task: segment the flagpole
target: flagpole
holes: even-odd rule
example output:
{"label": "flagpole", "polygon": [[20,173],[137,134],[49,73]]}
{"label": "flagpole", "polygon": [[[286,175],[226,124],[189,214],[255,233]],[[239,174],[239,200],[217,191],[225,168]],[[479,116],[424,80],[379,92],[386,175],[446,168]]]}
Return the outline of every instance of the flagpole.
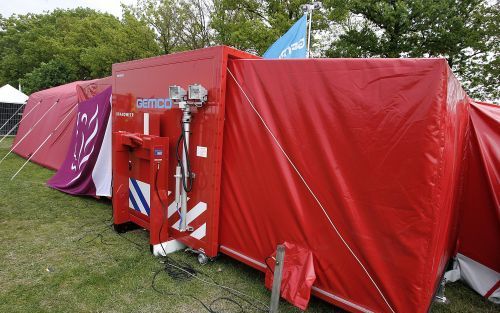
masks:
{"label": "flagpole", "polygon": [[321,9],[322,7],[322,3],[318,1],[316,1],[310,4],[305,4],[301,6],[301,8],[308,18],[308,24],[307,45],[307,58],[310,58],[311,53],[310,52],[311,39],[312,25],[312,21],[313,11],[316,9]]}
{"label": "flagpole", "polygon": [[309,17],[308,26],[308,32],[307,49],[307,58],[310,58],[310,44],[311,40],[310,39],[311,35],[312,19],[313,9],[312,9],[308,12]]}

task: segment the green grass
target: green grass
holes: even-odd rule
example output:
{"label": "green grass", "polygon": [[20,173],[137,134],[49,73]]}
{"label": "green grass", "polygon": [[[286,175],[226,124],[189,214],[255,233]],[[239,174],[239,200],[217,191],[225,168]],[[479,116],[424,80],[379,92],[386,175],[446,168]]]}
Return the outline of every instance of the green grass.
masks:
{"label": "green grass", "polygon": [[[109,201],[100,201],[88,198],[70,196],[46,187],[45,182],[54,172],[30,163],[13,182],[10,178],[25,160],[12,154],[0,166],[0,312],[204,312],[202,306],[192,298],[178,295],[160,295],[151,288],[152,275],[163,267],[159,260],[150,254],[147,233],[139,229],[120,236],[114,233],[108,225],[111,217],[111,205]],[[186,262],[210,276],[216,281],[249,294],[253,298],[265,303],[269,302],[270,294],[263,286],[263,274],[224,256],[205,266],[198,265],[194,256],[183,252],[172,254],[173,259]],[[498,307],[489,303],[459,282],[447,286],[447,295],[451,300],[451,305],[435,305],[431,312],[498,312]],[[162,271],[157,280],[157,287],[167,293],[179,293],[196,296],[206,304],[227,294],[215,287],[206,285],[194,279],[186,281],[175,281]],[[313,299],[307,312],[343,312],[322,301]],[[228,312],[239,312],[235,307],[226,302],[220,302],[213,307]],[[280,305],[280,312],[300,312],[295,308],[282,301]],[[6,154],[11,144],[10,139],[0,144],[0,158]],[[246,312],[256,311],[245,305]]]}

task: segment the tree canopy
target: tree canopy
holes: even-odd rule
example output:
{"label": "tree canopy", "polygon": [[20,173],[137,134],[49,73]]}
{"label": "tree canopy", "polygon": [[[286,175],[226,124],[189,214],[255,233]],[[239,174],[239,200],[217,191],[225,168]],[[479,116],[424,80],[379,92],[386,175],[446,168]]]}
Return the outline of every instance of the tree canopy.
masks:
{"label": "tree canopy", "polygon": [[[112,63],[223,44],[260,55],[296,21],[302,16],[301,5],[311,1],[305,0],[137,0],[136,5],[124,6],[121,19],[89,9],[61,10],[36,15],[30,14],[0,19],[0,83],[17,84],[20,80],[26,87],[28,92],[78,79],[88,79],[109,75]],[[312,56],[319,57],[444,57],[470,95],[477,99],[494,101],[500,99],[499,81],[500,77],[499,3],[491,0],[324,0],[322,9],[313,12]]]}
{"label": "tree canopy", "polygon": [[144,23],[139,21],[129,12],[125,10],[121,20],[109,14],[102,13],[89,9],[78,8],[73,10],[56,10],[47,14],[29,14],[0,19],[0,83],[9,83],[15,86],[20,81],[27,93],[80,79],[88,79],[107,76],[111,74],[111,64],[118,62],[157,55],[160,51],[152,30]]}
{"label": "tree canopy", "polygon": [[343,31],[338,40],[334,41],[326,52],[326,56],[333,57],[442,57],[447,59],[451,68],[471,95],[483,99],[500,99],[500,92],[498,88],[500,76],[500,42],[499,37],[500,17],[498,4],[489,5],[487,1],[477,0],[414,0],[410,1],[394,0],[387,1],[373,0],[350,0],[348,4],[351,14],[350,21],[343,24]]}
{"label": "tree canopy", "polygon": [[[314,11],[313,19],[312,56],[320,57],[442,57],[447,59],[450,66],[470,95],[481,100],[500,100],[499,80],[500,74],[499,28],[499,4],[490,0],[323,0],[323,9]],[[136,17],[150,25],[155,31],[165,53],[222,44],[228,45],[250,52],[262,55],[272,43],[288,30],[291,25],[302,16],[301,5],[311,1],[304,0],[139,0],[136,5],[130,7]]]}

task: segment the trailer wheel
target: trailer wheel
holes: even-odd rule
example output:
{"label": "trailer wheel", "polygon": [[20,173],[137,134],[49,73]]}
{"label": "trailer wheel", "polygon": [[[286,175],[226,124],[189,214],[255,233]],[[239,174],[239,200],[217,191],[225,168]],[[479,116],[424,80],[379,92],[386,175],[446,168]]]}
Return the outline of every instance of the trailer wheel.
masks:
{"label": "trailer wheel", "polygon": [[204,253],[200,253],[197,258],[199,263],[199,264],[204,265],[208,263],[209,259]]}

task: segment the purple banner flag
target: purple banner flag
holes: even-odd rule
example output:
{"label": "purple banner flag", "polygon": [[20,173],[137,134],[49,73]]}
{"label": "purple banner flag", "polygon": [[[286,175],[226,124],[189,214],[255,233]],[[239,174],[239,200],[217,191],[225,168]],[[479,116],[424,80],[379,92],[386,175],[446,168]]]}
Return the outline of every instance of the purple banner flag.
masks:
{"label": "purple banner flag", "polygon": [[[110,98],[112,92],[111,87],[90,99],[80,103],[79,102],[76,123],[73,133],[72,140],[67,152],[65,161],[57,172],[47,183],[48,186],[73,195],[100,195],[98,191],[103,182],[96,182],[95,178],[110,180],[110,175],[103,175],[102,172],[96,175],[96,167],[98,164],[110,164],[110,154],[111,148],[104,145],[110,145],[109,140],[105,140],[105,136],[110,136],[108,127],[111,108]],[[103,154],[101,149],[110,153]],[[109,165],[109,169],[104,169],[105,172],[111,169]],[[102,195],[108,195],[107,191]],[[110,185],[110,182],[104,185]]]}

